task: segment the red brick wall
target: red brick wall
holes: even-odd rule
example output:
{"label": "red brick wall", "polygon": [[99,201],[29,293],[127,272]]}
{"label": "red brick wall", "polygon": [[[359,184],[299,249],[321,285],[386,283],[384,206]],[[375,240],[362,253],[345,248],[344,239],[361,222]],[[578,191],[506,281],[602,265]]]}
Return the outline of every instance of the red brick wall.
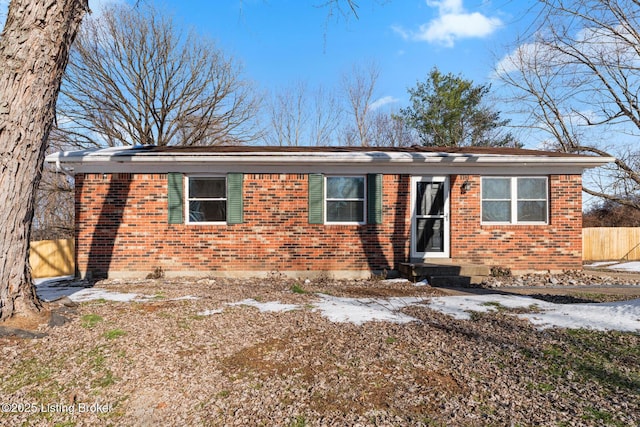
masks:
{"label": "red brick wall", "polygon": [[[366,271],[392,269],[409,259],[410,209],[410,175],[385,175],[383,179],[383,225],[308,225],[308,176],[303,174],[244,174],[244,223],[235,225],[167,224],[167,174],[86,174],[76,176],[76,244],[78,269],[81,275],[127,274],[144,275],[159,267],[170,273],[202,273],[292,271]],[[552,269],[581,268],[581,176],[550,176],[552,213],[549,226],[480,226],[480,178],[471,175],[472,189],[464,195],[460,192],[461,178],[451,176],[451,258],[519,269]]]}
{"label": "red brick wall", "polygon": [[[582,268],[582,210],[581,175],[551,175],[549,179],[550,191],[550,216],[548,225],[481,225],[481,203],[480,184],[481,178],[477,176],[466,176],[452,177],[451,188],[451,257],[460,261],[481,262],[489,265],[508,267],[514,270],[557,270]],[[467,179],[472,183],[471,189],[463,195],[460,187],[462,182]]]}
{"label": "red brick wall", "polygon": [[[244,223],[235,225],[167,224],[167,174],[88,174],[76,177],[77,259],[81,275],[89,271],[99,276],[108,272],[149,272],[160,266],[166,271],[186,272],[203,271],[328,271],[332,270],[363,271],[392,269],[407,258],[410,229],[407,223],[409,198],[408,176],[384,175],[383,225],[308,225],[308,175],[294,174],[244,174]],[[397,205],[402,206],[397,212],[393,207]]]}

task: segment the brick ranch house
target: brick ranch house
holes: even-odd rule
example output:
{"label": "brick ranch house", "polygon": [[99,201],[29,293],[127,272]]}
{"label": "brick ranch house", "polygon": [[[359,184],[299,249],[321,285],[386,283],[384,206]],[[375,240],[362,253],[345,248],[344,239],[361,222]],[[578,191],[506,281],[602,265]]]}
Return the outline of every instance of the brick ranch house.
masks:
{"label": "brick ranch house", "polygon": [[343,277],[361,277],[386,270],[397,271],[403,262],[466,262],[509,268],[513,271],[580,269],[582,265],[581,243],[582,199],[582,170],[603,165],[613,159],[519,149],[472,147],[463,148],[265,147],[165,147],[147,146],[56,153],[47,157],[47,161],[75,176],[76,252],[77,274],[82,277],[109,277],[144,276],[159,266],[168,275],[264,275],[274,271],[301,276],[312,276],[320,273]]}

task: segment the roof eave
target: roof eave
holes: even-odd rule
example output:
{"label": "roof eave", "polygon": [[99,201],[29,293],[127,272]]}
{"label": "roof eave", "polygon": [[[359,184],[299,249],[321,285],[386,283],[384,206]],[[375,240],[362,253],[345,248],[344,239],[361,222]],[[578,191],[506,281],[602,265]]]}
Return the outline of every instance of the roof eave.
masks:
{"label": "roof eave", "polygon": [[50,163],[87,166],[101,164],[117,163],[146,164],[144,165],[173,163],[188,164],[217,164],[258,165],[264,166],[294,164],[298,166],[325,164],[331,165],[368,164],[464,164],[469,167],[475,165],[485,167],[522,165],[580,167],[584,169],[598,167],[614,161],[613,157],[568,156],[502,155],[441,153],[415,153],[379,152],[375,151],[339,153],[305,152],[273,153],[257,152],[235,153],[137,153],[124,150],[100,150],[93,151],[59,152],[47,156],[46,161]]}

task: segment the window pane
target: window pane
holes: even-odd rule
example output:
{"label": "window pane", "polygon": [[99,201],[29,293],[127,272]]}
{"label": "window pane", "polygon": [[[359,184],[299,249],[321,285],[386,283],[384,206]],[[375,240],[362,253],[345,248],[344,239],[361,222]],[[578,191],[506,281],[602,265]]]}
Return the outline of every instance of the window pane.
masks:
{"label": "window pane", "polygon": [[482,197],[484,200],[493,199],[511,199],[511,182],[510,178],[482,178]]}
{"label": "window pane", "polygon": [[327,198],[332,199],[364,199],[364,177],[327,177]]}
{"label": "window pane", "polygon": [[524,222],[547,222],[547,205],[546,201],[526,201],[524,202],[518,202],[518,208],[517,220]]}
{"label": "window pane", "polygon": [[327,201],[327,221],[332,222],[364,222],[364,202],[360,201]]}
{"label": "window pane", "polygon": [[417,211],[417,215],[442,215],[444,212],[444,183],[428,182],[418,182],[416,195],[417,199],[416,203]]}
{"label": "window pane", "polygon": [[417,219],[417,252],[443,252],[444,250],[443,243],[444,245],[444,234],[443,219]]}
{"label": "window pane", "polygon": [[487,222],[511,222],[511,203],[508,201],[482,201],[482,221]]}
{"label": "window pane", "polygon": [[518,178],[517,182],[518,194],[518,199],[520,200],[527,199],[525,200],[540,199],[546,199],[546,178]]}
{"label": "window pane", "polygon": [[226,198],[226,182],[225,178],[220,177],[216,178],[189,178],[189,198]]}
{"label": "window pane", "polygon": [[223,200],[219,201],[189,201],[189,222],[219,222],[226,221],[226,201]]}

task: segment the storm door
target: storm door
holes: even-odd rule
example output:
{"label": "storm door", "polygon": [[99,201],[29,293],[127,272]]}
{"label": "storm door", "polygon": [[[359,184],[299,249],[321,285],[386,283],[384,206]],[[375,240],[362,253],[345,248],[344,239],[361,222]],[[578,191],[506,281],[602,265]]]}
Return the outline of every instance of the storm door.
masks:
{"label": "storm door", "polygon": [[411,253],[412,258],[438,258],[449,257],[449,186],[448,177],[426,176],[412,177],[412,230]]}

